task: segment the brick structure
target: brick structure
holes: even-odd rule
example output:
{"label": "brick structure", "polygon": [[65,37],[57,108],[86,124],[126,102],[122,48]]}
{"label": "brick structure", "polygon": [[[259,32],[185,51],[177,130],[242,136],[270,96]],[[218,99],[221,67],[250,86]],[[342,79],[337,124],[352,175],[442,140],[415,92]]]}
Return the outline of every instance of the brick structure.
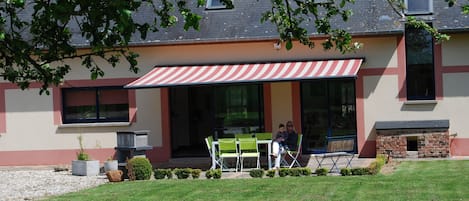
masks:
{"label": "brick structure", "polygon": [[[375,125],[377,137],[376,138],[376,148],[377,154],[390,154],[391,157],[400,158],[406,158],[408,154],[408,151],[415,151],[413,150],[408,150],[408,142],[411,140],[416,140],[416,148],[418,154],[418,158],[429,158],[427,157],[442,158],[449,157],[450,155],[449,122],[444,121],[420,121],[402,122],[404,121],[396,122],[380,122]],[[423,124],[427,128],[422,128]]]}
{"label": "brick structure", "polygon": [[418,157],[420,158],[435,157],[449,157],[450,155],[450,145],[449,134],[447,130],[446,132],[438,133],[433,133],[429,135],[424,135],[418,136]]}

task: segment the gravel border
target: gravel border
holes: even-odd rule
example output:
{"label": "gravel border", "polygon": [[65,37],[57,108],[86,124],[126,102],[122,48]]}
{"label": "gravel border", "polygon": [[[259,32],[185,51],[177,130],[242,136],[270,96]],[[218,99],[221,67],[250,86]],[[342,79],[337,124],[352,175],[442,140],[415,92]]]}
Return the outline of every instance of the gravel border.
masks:
{"label": "gravel border", "polygon": [[108,181],[105,175],[91,176],[73,176],[70,171],[64,171],[56,172],[53,170],[8,170],[2,169],[0,172],[0,200],[10,201],[13,200],[38,200],[47,196],[58,195],[94,187],[108,182]]}

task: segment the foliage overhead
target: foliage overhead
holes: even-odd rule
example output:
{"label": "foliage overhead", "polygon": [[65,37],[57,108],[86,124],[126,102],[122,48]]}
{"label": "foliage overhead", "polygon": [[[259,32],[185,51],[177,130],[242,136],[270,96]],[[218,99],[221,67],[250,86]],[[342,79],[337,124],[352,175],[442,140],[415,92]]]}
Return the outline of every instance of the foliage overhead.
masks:
{"label": "foliage overhead", "polygon": [[[156,32],[182,21],[185,30],[192,29],[199,30],[199,21],[203,18],[191,10],[187,4],[192,0],[39,0],[0,0],[0,73],[4,80],[15,83],[23,89],[28,88],[31,82],[38,82],[42,84],[40,93],[49,94],[48,87],[60,84],[72,68],[66,61],[73,59],[80,59],[82,65],[90,71],[90,78],[95,79],[104,76],[104,70],[96,63],[101,58],[114,67],[122,60],[127,60],[131,72],[138,72],[137,61],[138,54],[128,49],[132,36],[140,36],[143,41],[149,32]],[[291,49],[294,39],[312,48],[316,46],[311,39],[304,22],[313,22],[317,34],[323,35],[326,39],[321,44],[325,50],[335,49],[343,53],[352,51],[360,47],[360,43],[352,43],[352,37],[346,30],[334,28],[331,23],[331,19],[339,18],[346,22],[352,15],[352,10],[346,8],[348,4],[354,3],[354,0],[271,0],[272,8],[263,12],[261,22],[272,22],[277,27],[280,42],[285,42],[286,49]],[[428,29],[438,41],[447,40],[448,36],[440,34],[437,30],[414,18],[408,18],[408,23]],[[89,50],[80,51],[76,45],[72,43],[72,38],[78,35],[88,42]],[[387,0],[397,14],[402,14],[403,0]],[[457,0],[445,0],[449,6],[459,5],[464,13],[469,13],[469,6],[458,4]],[[135,14],[143,10],[151,11],[143,22],[134,19]],[[234,8],[232,0],[220,0],[228,8]],[[205,0],[193,0],[198,7],[205,5]],[[183,18],[178,21],[178,16]]]}

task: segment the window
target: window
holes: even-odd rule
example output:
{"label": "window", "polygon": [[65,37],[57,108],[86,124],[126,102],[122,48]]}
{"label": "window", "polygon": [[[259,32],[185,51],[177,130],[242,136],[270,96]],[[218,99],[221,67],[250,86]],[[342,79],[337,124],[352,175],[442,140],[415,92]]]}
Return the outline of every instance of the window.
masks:
{"label": "window", "polygon": [[263,106],[262,85],[230,85],[228,86],[219,86],[215,88],[215,117],[219,126],[226,128],[225,133],[241,133],[260,132],[264,130],[263,126]]}
{"label": "window", "polygon": [[320,79],[318,80],[305,81],[301,83],[302,128],[303,135],[303,147],[305,152],[314,153],[323,152],[327,150],[328,137],[351,137],[356,138],[357,129],[356,126],[355,79]]}
{"label": "window", "polygon": [[431,0],[405,0],[405,4],[406,8],[405,10],[405,14],[410,15],[429,14],[431,14],[433,11],[433,1]]}
{"label": "window", "polygon": [[88,88],[72,88],[62,89],[63,109],[63,123],[83,123],[106,122],[129,122],[129,112],[128,91],[120,87],[90,87]]}
{"label": "window", "polygon": [[406,55],[406,72],[407,100],[435,100],[435,75],[434,70],[433,41],[431,34],[427,31],[421,28],[415,28],[406,24],[405,33]]}
{"label": "window", "polygon": [[220,1],[222,0],[207,0],[206,8],[209,9],[223,9],[227,7]]}

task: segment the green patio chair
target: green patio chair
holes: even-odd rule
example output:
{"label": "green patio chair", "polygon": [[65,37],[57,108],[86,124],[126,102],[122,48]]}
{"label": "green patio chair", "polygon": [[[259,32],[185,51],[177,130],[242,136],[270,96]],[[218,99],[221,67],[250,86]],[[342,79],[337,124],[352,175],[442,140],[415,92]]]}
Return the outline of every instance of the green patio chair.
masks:
{"label": "green patio chair", "polygon": [[241,168],[240,166],[241,171],[243,171],[244,165],[244,159],[247,158],[256,158],[257,162],[256,168],[260,168],[260,154],[258,150],[257,139],[255,138],[239,138],[240,159],[241,163]]}
{"label": "green patio chair", "polygon": [[245,133],[241,134],[235,134],[236,141],[237,140],[239,140],[241,138],[253,138],[253,134]]}
{"label": "green patio chair", "polygon": [[222,165],[222,164],[219,157],[219,152],[216,150],[213,151],[212,149],[213,137],[211,136],[209,136],[205,138],[206,145],[208,149],[210,156],[211,159],[213,154],[215,155],[214,159],[215,157],[215,164],[219,166],[220,168]]}
{"label": "green patio chair", "polygon": [[255,136],[258,140],[270,140],[274,139],[272,137],[272,133],[270,132],[265,132],[263,133],[256,133]]}
{"label": "green patio chair", "polygon": [[222,138],[218,140],[219,146],[219,156],[221,164],[221,170],[223,171],[225,163],[225,159],[228,158],[232,158],[236,159],[236,165],[235,170],[237,173],[239,162],[239,155],[237,143],[235,138]]}

